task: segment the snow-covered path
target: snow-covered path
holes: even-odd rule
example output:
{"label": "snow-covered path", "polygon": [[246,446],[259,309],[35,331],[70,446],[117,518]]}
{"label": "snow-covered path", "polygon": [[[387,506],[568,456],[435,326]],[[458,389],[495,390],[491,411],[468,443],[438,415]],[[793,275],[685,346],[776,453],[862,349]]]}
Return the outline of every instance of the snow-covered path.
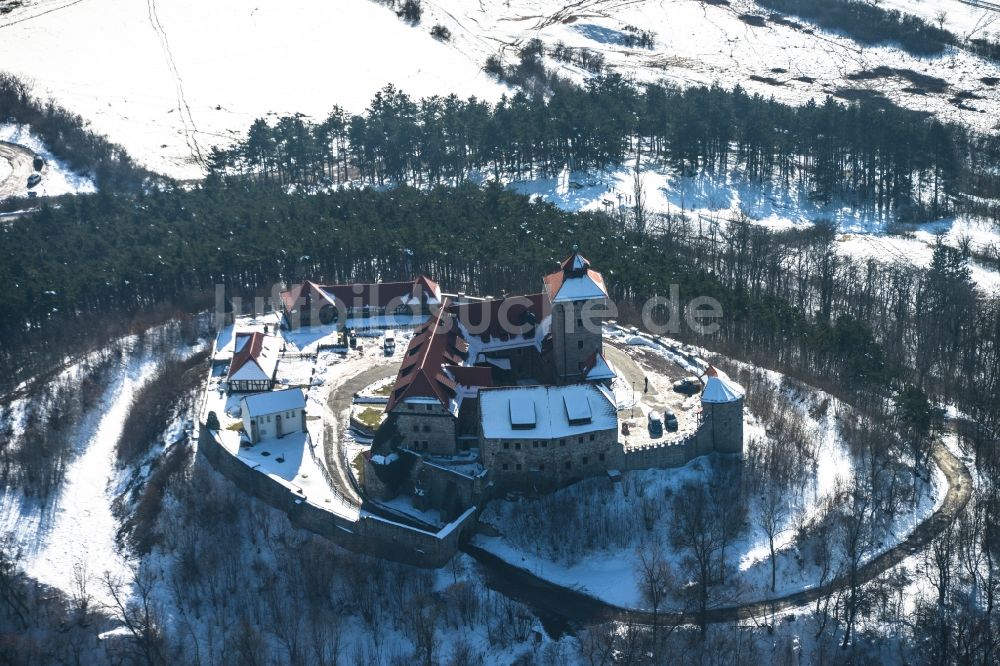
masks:
{"label": "snow-covered path", "polygon": [[116,577],[128,575],[127,562],[116,546],[115,537],[119,526],[112,512],[113,497],[109,487],[115,475],[115,447],[135,394],[153,375],[161,359],[150,353],[134,354],[129,348],[112,371],[103,398],[85,417],[74,434],[76,457],[68,464],[61,490],[45,507],[24,498],[18,490],[7,490],[0,494],[0,530],[13,536],[24,552],[23,568],[30,577],[69,593],[77,589],[80,576],[86,577],[88,593],[99,603],[110,601],[100,581],[106,570]]}
{"label": "snow-covered path", "polygon": [[68,467],[62,491],[56,502],[57,509],[50,524],[36,536],[36,550],[28,560],[27,573],[40,581],[64,590],[73,589],[76,569],[81,566],[90,580],[89,589],[99,601],[107,601],[105,592],[97,582],[106,570],[118,578],[127,574],[126,560],[114,545],[118,524],[112,513],[109,487],[115,467],[115,448],[135,392],[152,376],[158,362],[148,357],[125,363],[106,396],[103,409],[95,428],[86,441],[80,455]]}

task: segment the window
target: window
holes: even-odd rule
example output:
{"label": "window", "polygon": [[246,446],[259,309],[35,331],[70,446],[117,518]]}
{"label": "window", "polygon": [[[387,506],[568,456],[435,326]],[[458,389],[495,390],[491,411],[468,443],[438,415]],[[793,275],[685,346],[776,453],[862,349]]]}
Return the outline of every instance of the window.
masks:
{"label": "window", "polygon": [[415,405],[407,403],[406,408],[409,410],[415,410]]}
{"label": "window", "polygon": [[547,441],[542,441],[542,448],[547,448]]}
{"label": "window", "polygon": [[433,409],[433,405],[429,404],[427,404],[426,407],[426,411],[430,411]]}
{"label": "window", "polygon": [[545,469],[545,465],[544,463],[540,463],[539,465],[539,469],[540,471],[544,471]]}
{"label": "window", "polygon": [[564,439],[560,439],[559,441],[559,445],[561,446],[565,446],[566,444],[566,440]]}
{"label": "window", "polygon": [[584,344],[583,340],[579,340],[578,343],[578,349],[582,350],[584,345]]}
{"label": "window", "polygon": [[515,442],[515,448],[516,450],[520,450],[521,448],[521,443],[519,442]]}
{"label": "window", "polygon": [[605,462],[605,455],[604,453],[600,453],[599,456],[599,460],[603,462],[604,460]]}
{"label": "window", "polygon": [[565,465],[564,463],[565,469],[571,469],[571,462],[569,461],[565,461]]}
{"label": "window", "polygon": [[594,434],[590,434],[589,437],[589,441],[593,442],[594,440],[595,442],[595,436]]}
{"label": "window", "polygon": [[516,471],[520,471],[522,470],[522,466],[519,462],[517,465],[516,463]]}
{"label": "window", "polygon": [[508,471],[509,467],[510,466],[506,463],[504,463],[502,467],[503,471]]}
{"label": "window", "polygon": [[538,441],[533,441],[532,444],[532,448],[538,448]]}
{"label": "window", "polygon": [[413,428],[413,432],[419,432],[419,426],[415,424],[414,424]]}
{"label": "window", "polygon": [[270,423],[271,423],[272,420],[271,415],[267,415],[267,422]]}
{"label": "window", "polygon": [[503,444],[503,448],[505,449],[509,449],[509,442],[504,442]]}
{"label": "window", "polygon": [[584,456],[582,459],[582,464],[585,465],[589,464],[589,460],[588,456]]}
{"label": "window", "polygon": [[430,432],[430,426],[425,424],[423,427],[423,432]]}
{"label": "window", "polygon": [[578,317],[576,321],[577,327],[580,328],[583,326],[583,321],[581,317]]}
{"label": "window", "polygon": [[579,436],[578,439],[578,443],[581,444],[584,442],[584,438],[581,436]]}

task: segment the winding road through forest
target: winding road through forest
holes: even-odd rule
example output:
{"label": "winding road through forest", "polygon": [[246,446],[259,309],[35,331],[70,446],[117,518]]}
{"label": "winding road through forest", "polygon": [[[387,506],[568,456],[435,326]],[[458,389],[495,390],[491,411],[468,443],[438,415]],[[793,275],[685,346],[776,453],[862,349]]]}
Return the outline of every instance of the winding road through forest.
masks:
{"label": "winding road through forest", "polygon": [[[649,625],[653,623],[653,613],[613,605],[577,590],[557,585],[509,563],[481,548],[468,543],[462,548],[480,563],[486,571],[488,584],[495,590],[525,603],[540,617],[548,630],[559,634],[573,626],[583,626],[610,621]],[[931,451],[932,458],[947,479],[948,489],[941,506],[896,546],[877,555],[862,565],[857,573],[859,584],[865,584],[926,547],[964,511],[971,494],[973,483],[969,469],[939,440]],[[659,612],[656,620],[662,625],[724,623],[753,618],[759,618],[808,604],[850,586],[849,576],[841,575],[824,584],[785,595],[728,606],[710,607],[703,618],[693,612]]]}

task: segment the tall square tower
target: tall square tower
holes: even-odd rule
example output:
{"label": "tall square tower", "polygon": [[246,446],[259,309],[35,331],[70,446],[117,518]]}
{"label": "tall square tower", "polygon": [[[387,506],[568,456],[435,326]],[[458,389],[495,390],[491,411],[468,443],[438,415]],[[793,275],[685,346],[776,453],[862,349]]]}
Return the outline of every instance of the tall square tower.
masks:
{"label": "tall square tower", "polygon": [[574,245],[573,254],[562,262],[559,270],[543,278],[543,291],[550,306],[551,320],[552,351],[555,370],[556,381],[562,384],[577,382],[585,379],[587,361],[596,355],[602,356],[602,328],[608,295],[602,275],[591,268],[591,264]]}

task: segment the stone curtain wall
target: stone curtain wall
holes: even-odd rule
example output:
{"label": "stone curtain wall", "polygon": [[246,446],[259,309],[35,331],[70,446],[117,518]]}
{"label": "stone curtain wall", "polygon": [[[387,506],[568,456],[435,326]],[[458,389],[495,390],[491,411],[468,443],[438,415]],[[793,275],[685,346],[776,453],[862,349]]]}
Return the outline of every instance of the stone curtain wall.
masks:
{"label": "stone curtain wall", "polygon": [[308,530],[350,550],[421,567],[434,568],[444,566],[457,553],[461,539],[471,536],[477,522],[477,513],[474,508],[461,516],[459,521],[448,525],[436,534],[365,514],[356,521],[349,520],[309,503],[278,482],[246,465],[226,450],[218,439],[208,428],[200,426],[199,449],[215,470],[232,482],[242,491],[287,514],[293,525]]}

